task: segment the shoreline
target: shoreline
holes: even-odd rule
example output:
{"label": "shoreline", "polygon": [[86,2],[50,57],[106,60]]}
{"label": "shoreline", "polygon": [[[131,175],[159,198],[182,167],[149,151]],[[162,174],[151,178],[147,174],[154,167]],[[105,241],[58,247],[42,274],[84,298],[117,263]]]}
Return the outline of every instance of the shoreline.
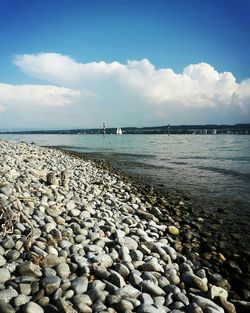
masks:
{"label": "shoreline", "polygon": [[[210,216],[210,213],[206,211],[201,212],[194,204],[187,195],[181,195],[176,192],[166,192],[153,184],[146,185],[138,175],[128,174],[118,167],[114,167],[112,162],[106,159],[96,158],[90,154],[67,150],[56,147],[58,149],[68,154],[87,160],[91,160],[97,166],[110,172],[120,176],[125,180],[132,184],[133,187],[142,194],[147,196],[150,191],[152,198],[146,198],[152,205],[156,204],[159,208],[162,214],[156,216],[160,222],[169,224],[168,217],[170,213],[180,225],[184,225],[184,231],[180,233],[179,240],[187,241],[186,247],[184,247],[185,255],[187,255],[194,261],[201,262],[202,265],[222,274],[222,276],[231,282],[232,291],[238,291],[233,297],[250,301],[250,280],[246,285],[244,282],[244,274],[248,274],[246,279],[250,279],[250,251],[246,249],[244,245],[238,246],[236,241],[240,240],[236,234],[232,237],[220,232],[220,226],[223,222],[224,209],[220,211],[214,216]],[[247,286],[249,293],[239,295],[239,286]],[[171,204],[171,209],[169,212],[169,201]],[[195,241],[195,245],[189,243]],[[166,210],[166,200],[168,208]]]}
{"label": "shoreline", "polygon": [[[58,312],[69,312],[68,307],[77,312],[99,312],[96,305],[103,306],[103,312],[169,312],[174,310],[194,312],[197,307],[204,311],[223,312],[235,312],[234,305],[239,313],[249,307],[249,295],[246,289],[246,269],[242,270],[239,265],[212,247],[202,259],[199,253],[199,241],[205,243],[207,239],[202,231],[203,219],[196,215],[192,221],[192,212],[188,202],[177,196],[169,200],[149,186],[140,186],[130,178],[115,172],[107,164],[90,160],[79,153],[52,148],[47,148],[29,144],[0,141],[2,166],[0,182],[2,221],[1,237],[0,270],[6,276],[0,283],[0,305],[11,306],[18,312],[29,312],[27,307],[38,305],[41,312],[45,312],[50,306],[55,306]],[[23,215],[16,216],[11,226],[7,222],[7,207],[15,213],[19,212],[21,205]],[[37,290],[21,289],[31,281],[35,282]],[[243,285],[237,290],[230,281],[232,277]],[[5,302],[3,294],[11,294],[10,299]],[[246,266],[244,256],[240,256],[242,263]],[[29,277],[28,281],[21,277]],[[10,233],[4,235],[4,230]],[[224,267],[224,272],[219,275]]]}

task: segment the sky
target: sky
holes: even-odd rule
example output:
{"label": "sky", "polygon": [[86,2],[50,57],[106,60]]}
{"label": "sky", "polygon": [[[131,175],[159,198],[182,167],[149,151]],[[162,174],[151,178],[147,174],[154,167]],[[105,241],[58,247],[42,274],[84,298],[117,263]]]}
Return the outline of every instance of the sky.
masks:
{"label": "sky", "polygon": [[91,128],[100,127],[105,120],[107,127],[146,126],[189,124],[223,124],[250,123],[250,1],[244,0],[117,0],[0,0],[0,129],[46,129]]}

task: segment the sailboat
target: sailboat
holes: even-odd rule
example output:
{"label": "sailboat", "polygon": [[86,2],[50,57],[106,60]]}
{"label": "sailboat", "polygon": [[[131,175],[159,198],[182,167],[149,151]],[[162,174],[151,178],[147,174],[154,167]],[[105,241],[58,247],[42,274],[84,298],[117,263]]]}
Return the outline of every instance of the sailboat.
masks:
{"label": "sailboat", "polygon": [[117,134],[122,135],[122,129],[121,128],[117,128],[116,133]]}

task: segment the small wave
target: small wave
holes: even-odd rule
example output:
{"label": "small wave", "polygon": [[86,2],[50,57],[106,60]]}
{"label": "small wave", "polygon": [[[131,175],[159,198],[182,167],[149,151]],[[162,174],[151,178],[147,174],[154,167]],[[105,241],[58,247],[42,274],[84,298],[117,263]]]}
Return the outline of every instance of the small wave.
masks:
{"label": "small wave", "polygon": [[236,171],[228,169],[220,168],[209,166],[192,166],[192,168],[194,168],[202,170],[209,171],[225,175],[227,175],[242,179],[246,180],[250,180],[250,173],[243,173]]}

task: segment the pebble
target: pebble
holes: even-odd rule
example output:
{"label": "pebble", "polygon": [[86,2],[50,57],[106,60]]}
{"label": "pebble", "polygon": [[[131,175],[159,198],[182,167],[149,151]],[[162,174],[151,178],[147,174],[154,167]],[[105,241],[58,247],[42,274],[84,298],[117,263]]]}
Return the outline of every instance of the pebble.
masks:
{"label": "pebble", "polygon": [[14,289],[10,288],[8,289],[0,290],[0,301],[4,301],[8,302],[13,298],[17,297],[18,296],[18,292]]}
{"label": "pebble", "polygon": [[[185,218],[185,203],[179,200],[162,199],[149,189],[148,194],[116,174],[109,172],[93,163],[61,151],[22,143],[0,141],[0,156],[1,172],[5,173],[0,179],[0,203],[6,207],[22,208],[23,218],[16,218],[13,233],[4,234],[0,229],[0,311],[4,313],[13,313],[20,310],[24,313],[78,313],[112,313],[121,312],[164,313],[168,312],[177,313],[183,311],[190,313],[215,312],[235,312],[234,305],[227,300],[232,294],[225,290],[231,287],[224,277],[219,278],[215,270],[212,275],[206,259],[201,259],[194,245],[201,242],[197,229],[199,222],[190,225]],[[240,275],[244,272],[237,264],[228,260],[228,255],[215,253],[220,265],[226,263]],[[193,254],[181,254],[190,248]],[[211,260],[215,250],[209,250]],[[183,209],[184,215],[183,220],[179,217]],[[179,213],[172,214],[177,208]],[[163,223],[158,221],[164,219]]]}
{"label": "pebble", "polygon": [[3,283],[3,284],[11,278],[11,275],[8,269],[6,268],[0,268],[0,284]]}
{"label": "pebble", "polygon": [[87,291],[88,285],[88,279],[85,277],[81,277],[77,278],[71,282],[71,286],[72,290],[76,293],[74,294],[83,294]]}
{"label": "pebble", "polygon": [[44,313],[44,311],[42,307],[34,302],[30,302],[28,303],[24,306],[23,311],[25,313]]}
{"label": "pebble", "polygon": [[59,288],[61,281],[61,279],[59,277],[55,276],[47,276],[42,279],[41,283],[44,288],[47,295],[49,295],[51,294]]}
{"label": "pebble", "polygon": [[165,295],[165,293],[163,289],[162,289],[151,281],[147,280],[141,282],[140,286],[142,290],[143,291],[150,294],[152,296],[160,296]]}
{"label": "pebble", "polygon": [[62,264],[58,264],[56,268],[56,271],[59,277],[64,278],[64,279],[68,277],[69,276],[71,271],[70,272],[70,268],[68,264],[66,263],[60,263]]}

